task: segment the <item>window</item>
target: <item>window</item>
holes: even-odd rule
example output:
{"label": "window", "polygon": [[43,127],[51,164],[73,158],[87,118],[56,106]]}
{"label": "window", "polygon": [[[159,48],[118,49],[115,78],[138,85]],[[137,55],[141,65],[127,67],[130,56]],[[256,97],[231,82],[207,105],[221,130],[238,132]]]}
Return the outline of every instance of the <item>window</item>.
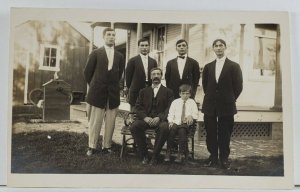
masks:
{"label": "window", "polygon": [[162,67],[163,65],[164,54],[165,40],[166,31],[164,25],[163,27],[159,27],[157,30],[157,42],[156,42],[158,54],[158,58],[157,63],[158,61],[158,66]]}
{"label": "window", "polygon": [[257,76],[266,77],[273,77],[275,76],[276,64],[276,35],[277,37],[276,25],[273,25],[270,24],[266,25],[256,25],[255,28],[255,43],[254,62],[253,69],[255,72]]}
{"label": "window", "polygon": [[41,54],[40,65],[39,69],[41,70],[58,71],[60,70],[59,64],[60,62],[60,54],[59,56],[60,51],[58,46],[54,45],[46,44],[42,44],[41,47]]}

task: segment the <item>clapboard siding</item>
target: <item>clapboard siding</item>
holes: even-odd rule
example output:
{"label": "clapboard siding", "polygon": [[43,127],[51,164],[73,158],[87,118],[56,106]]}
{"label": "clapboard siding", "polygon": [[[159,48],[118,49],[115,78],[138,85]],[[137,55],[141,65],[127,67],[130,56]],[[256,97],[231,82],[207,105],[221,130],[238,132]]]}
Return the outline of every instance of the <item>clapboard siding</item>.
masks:
{"label": "clapboard siding", "polygon": [[[87,59],[89,46],[89,41],[80,33],[67,22],[61,21],[28,21],[15,28],[14,57],[14,96],[13,100],[14,104],[23,104],[24,100],[25,76],[26,66],[27,62],[29,66],[28,81],[28,95],[34,88],[42,88],[43,84],[53,79],[55,71],[41,70],[40,67],[40,52],[43,44],[57,45],[60,50],[60,70],[58,73],[60,79],[64,80],[71,85],[71,90],[86,92],[86,84],[83,75],[83,70]],[[29,58],[22,60],[18,57],[24,57],[24,53],[28,55]]]}

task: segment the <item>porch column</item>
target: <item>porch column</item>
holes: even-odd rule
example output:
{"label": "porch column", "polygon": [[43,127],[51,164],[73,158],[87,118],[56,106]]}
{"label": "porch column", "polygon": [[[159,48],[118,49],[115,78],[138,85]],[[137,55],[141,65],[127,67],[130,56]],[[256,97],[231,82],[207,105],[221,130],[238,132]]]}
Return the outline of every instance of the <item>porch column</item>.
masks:
{"label": "porch column", "polygon": [[242,70],[243,70],[244,58],[244,44],[245,28],[245,24],[241,24],[240,35],[240,46],[239,59],[239,63]]}
{"label": "porch column", "polygon": [[111,26],[110,26],[113,30],[114,28],[114,24],[116,23],[112,22],[111,21]]}
{"label": "porch column", "polygon": [[142,28],[142,23],[137,23],[137,43],[138,41],[138,40],[142,38],[143,29]]}
{"label": "porch column", "polygon": [[187,24],[182,24],[181,27],[181,38],[187,41],[188,43],[189,41],[189,25]]}
{"label": "porch column", "polygon": [[281,36],[280,31],[280,25],[277,25],[277,29],[276,46],[276,60],[275,77],[275,94],[274,105],[273,109],[281,111],[282,109],[282,76],[281,72],[280,57],[280,40]]}
{"label": "porch column", "polygon": [[91,26],[91,35],[89,47],[89,54],[93,51],[94,37],[94,26]]}

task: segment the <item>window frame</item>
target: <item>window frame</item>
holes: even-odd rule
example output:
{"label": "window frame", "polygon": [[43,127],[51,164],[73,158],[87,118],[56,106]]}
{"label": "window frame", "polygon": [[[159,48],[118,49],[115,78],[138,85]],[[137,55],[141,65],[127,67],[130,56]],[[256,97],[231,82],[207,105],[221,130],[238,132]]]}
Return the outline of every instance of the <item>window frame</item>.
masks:
{"label": "window frame", "polygon": [[[44,43],[46,44],[41,44],[40,55],[40,61],[39,70],[54,71],[60,71],[60,47],[57,45],[50,44]],[[56,58],[55,67],[49,66],[44,66],[45,50],[46,48],[50,48],[50,56],[51,54],[51,49],[56,49]]]}

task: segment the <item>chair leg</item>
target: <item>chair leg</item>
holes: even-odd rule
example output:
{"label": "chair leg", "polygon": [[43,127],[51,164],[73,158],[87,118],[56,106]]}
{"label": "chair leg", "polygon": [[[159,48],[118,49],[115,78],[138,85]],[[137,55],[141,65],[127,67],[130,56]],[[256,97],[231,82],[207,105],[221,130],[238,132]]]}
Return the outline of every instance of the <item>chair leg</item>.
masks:
{"label": "chair leg", "polygon": [[126,144],[126,137],[127,136],[123,135],[122,145],[120,155],[121,160],[122,160],[124,155]]}
{"label": "chair leg", "polygon": [[194,138],[190,138],[192,139],[192,158],[194,161]]}

